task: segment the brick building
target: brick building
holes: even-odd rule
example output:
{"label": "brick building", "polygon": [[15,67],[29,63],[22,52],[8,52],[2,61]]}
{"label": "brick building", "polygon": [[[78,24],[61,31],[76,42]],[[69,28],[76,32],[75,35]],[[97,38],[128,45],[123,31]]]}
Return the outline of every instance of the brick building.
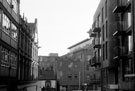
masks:
{"label": "brick building", "polygon": [[[134,34],[134,0],[101,0],[97,9],[94,15],[93,24],[92,28],[90,31],[90,37],[94,37],[93,44],[94,44],[95,52],[95,56],[94,54],[95,59],[94,60],[96,61],[91,61],[91,65],[92,66],[94,66],[97,70],[94,71],[96,72],[98,69],[100,74],[101,79],[99,83],[101,87],[101,89],[99,90],[106,91],[104,90],[111,91],[126,91],[124,90],[130,91],[134,90],[134,74],[135,70],[134,69],[135,65],[134,60]],[[91,83],[96,86],[98,84]],[[95,64],[96,62],[96,65],[92,65],[93,64]],[[99,89],[97,88],[92,88],[95,89]]]}
{"label": "brick building", "polygon": [[[90,81],[91,73],[93,69],[94,68],[89,67],[89,61],[88,61],[91,57],[93,54],[93,50],[92,45],[89,45],[93,42],[89,39],[86,39],[68,48],[70,51],[69,53],[61,57],[57,60],[57,78],[60,84],[60,89],[63,90],[69,91],[76,90],[83,90],[84,84],[87,84],[88,85]],[[88,88],[89,89],[91,89],[89,85]]]}
{"label": "brick building", "polygon": [[[46,90],[53,90],[57,91],[60,88],[56,85],[58,85],[57,80],[57,60],[59,57],[57,53],[50,53],[49,56],[39,56],[39,65],[38,72],[39,70],[38,74],[39,80],[40,81],[44,82],[42,83],[42,87],[45,87]],[[48,81],[50,85],[49,86],[47,85],[48,83]]]}

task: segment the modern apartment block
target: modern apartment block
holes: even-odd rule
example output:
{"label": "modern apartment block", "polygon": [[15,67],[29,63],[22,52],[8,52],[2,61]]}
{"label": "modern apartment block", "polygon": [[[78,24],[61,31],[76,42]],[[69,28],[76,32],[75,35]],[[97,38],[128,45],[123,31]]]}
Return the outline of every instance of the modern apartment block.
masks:
{"label": "modern apartment block", "polygon": [[[93,69],[89,66],[89,61],[88,61],[91,57],[93,54],[93,50],[92,45],[89,45],[93,42],[89,39],[86,39],[68,48],[70,51],[69,53],[65,55],[60,57],[57,61],[57,78],[60,84],[60,89],[65,91],[82,90],[86,89],[86,88],[90,90],[91,89],[89,85],[88,87],[90,81],[91,73]],[[85,87],[83,86],[87,86]]]}
{"label": "modern apartment block", "polygon": [[115,55],[113,59],[118,64],[117,69],[118,74],[117,77],[118,80],[116,84],[118,84],[118,89],[121,91],[127,90],[130,91],[134,91],[135,89],[135,63],[134,59],[135,55],[135,45],[134,47],[135,42],[134,38],[135,36],[134,32],[135,30],[134,26],[135,22],[135,17],[134,19],[135,13],[135,1],[133,0],[118,0],[116,5],[113,11],[114,14],[117,15],[118,18],[116,22],[117,24],[117,28],[113,34],[113,36],[117,38],[118,43],[115,48],[116,55]]}
{"label": "modern apartment block", "polygon": [[[95,54],[94,58],[95,57],[94,61],[91,62],[91,66],[96,63],[97,64],[93,66],[97,69],[95,72],[98,70],[100,71],[97,73],[100,73],[101,79],[99,83],[101,87],[100,91],[134,91],[135,89],[134,85],[135,85],[134,73],[135,73],[134,53],[134,9],[135,11],[134,7],[135,3],[134,0],[101,0],[96,11],[94,15],[94,20],[92,28],[90,32],[90,37],[94,37],[93,44],[94,44]],[[92,84],[96,86],[98,84]],[[97,87],[92,89],[96,89],[97,91]]]}
{"label": "modern apartment block", "polygon": [[15,91],[17,82],[17,71],[18,49],[18,45],[19,29],[19,15],[20,9],[19,11],[20,4],[20,0],[0,0],[0,91]]}

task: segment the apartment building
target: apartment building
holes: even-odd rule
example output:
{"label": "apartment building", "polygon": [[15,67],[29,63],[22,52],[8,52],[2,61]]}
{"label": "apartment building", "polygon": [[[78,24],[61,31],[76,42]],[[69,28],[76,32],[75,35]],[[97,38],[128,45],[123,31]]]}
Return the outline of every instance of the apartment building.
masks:
{"label": "apartment building", "polygon": [[134,23],[135,9],[134,4],[135,6],[135,1],[133,0],[118,0],[116,5],[113,11],[114,14],[117,15],[118,18],[116,22],[117,24],[117,28],[113,34],[118,40],[116,41],[120,42],[116,45],[115,50],[116,54],[113,59],[114,59],[114,61],[118,63],[118,68],[117,66],[118,73],[117,77],[118,79],[117,83],[118,85],[118,89],[121,91],[126,91],[124,90],[133,91],[135,90],[134,84],[135,86],[135,65],[134,58],[135,56],[134,51],[135,53],[134,46],[134,41],[135,43],[134,36]]}
{"label": "apartment building", "polygon": [[60,84],[60,89],[63,90],[69,91],[78,90],[82,90],[86,89],[85,85],[87,85],[87,89],[91,89],[89,85],[91,74],[91,73],[93,69],[94,68],[90,68],[88,59],[89,60],[93,54],[93,50],[92,45],[89,45],[93,42],[89,39],[86,39],[82,41],[75,44],[68,48],[70,51],[69,53],[60,57],[57,61],[57,78]]}
{"label": "apartment building", "polygon": [[[100,73],[101,81],[100,79],[100,83],[101,89],[99,90],[105,91],[133,91],[134,89],[134,65],[135,67],[134,60],[134,45],[133,47],[134,41],[133,39],[134,35],[134,0],[101,0],[96,11],[94,15],[93,24],[92,28],[90,32],[90,37],[92,37],[94,38],[93,42],[95,50],[95,56],[94,61],[91,62],[91,66],[96,63],[97,64],[93,66],[98,70],[101,70],[97,73]],[[96,88],[92,88],[97,90],[99,89]],[[92,84],[95,85],[96,87],[96,84]]]}
{"label": "apartment building", "polygon": [[18,50],[18,45],[19,23],[19,14],[20,0],[0,0],[0,90],[3,91],[12,91],[16,90],[17,78],[17,66],[18,56],[17,58]]}

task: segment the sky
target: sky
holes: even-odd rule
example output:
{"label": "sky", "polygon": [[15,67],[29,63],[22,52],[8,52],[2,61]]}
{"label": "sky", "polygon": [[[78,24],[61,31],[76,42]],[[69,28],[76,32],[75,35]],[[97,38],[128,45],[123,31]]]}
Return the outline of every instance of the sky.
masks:
{"label": "sky", "polygon": [[69,47],[87,38],[89,38],[89,34],[87,33],[91,27],[93,20],[93,16],[95,12],[100,1],[101,0],[20,0],[20,12],[22,16],[24,15],[27,19],[28,22],[34,22],[35,18],[37,18],[38,22],[38,34],[39,46],[41,47],[38,51],[38,55],[46,56],[50,53],[58,53],[60,57],[61,56],[69,52],[68,47]]}

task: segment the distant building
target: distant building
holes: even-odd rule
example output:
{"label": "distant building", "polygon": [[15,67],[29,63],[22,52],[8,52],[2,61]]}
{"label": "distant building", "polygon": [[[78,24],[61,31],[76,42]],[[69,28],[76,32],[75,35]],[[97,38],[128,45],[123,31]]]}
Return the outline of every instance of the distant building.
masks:
{"label": "distant building", "polygon": [[42,80],[51,79],[56,79],[57,72],[57,68],[56,63],[57,65],[57,59],[60,58],[56,55],[59,55],[55,53],[55,54],[54,56],[54,52],[53,55],[47,56],[39,56],[39,79],[44,79]]}
{"label": "distant building", "polygon": [[[91,59],[92,55],[93,55],[93,51],[92,42],[90,39],[86,39],[68,48],[69,50],[70,48],[70,52],[66,55],[60,57],[57,61],[57,76],[58,80],[60,83],[60,88],[62,89],[66,89],[68,91],[76,90],[81,89],[79,90],[83,89],[85,83],[86,84],[88,85],[91,77],[91,73],[93,70],[93,68],[89,66],[89,61],[87,60]],[[88,86],[89,91],[90,90],[90,86]]]}

